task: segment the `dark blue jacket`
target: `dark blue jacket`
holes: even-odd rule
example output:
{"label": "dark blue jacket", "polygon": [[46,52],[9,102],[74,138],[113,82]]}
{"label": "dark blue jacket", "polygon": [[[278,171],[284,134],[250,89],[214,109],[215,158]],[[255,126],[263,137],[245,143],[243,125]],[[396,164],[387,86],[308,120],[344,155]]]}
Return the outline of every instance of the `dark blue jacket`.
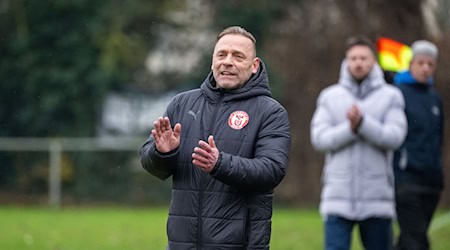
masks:
{"label": "dark blue jacket", "polygon": [[[162,155],[157,152],[151,136],[141,149],[141,161],[144,168],[152,174],[162,179],[172,176],[173,188],[167,227],[168,241],[168,249],[269,249],[273,196],[273,190],[285,176],[290,148],[290,130],[287,112],[280,104],[271,97],[265,65],[261,63],[259,70],[242,88],[227,92],[217,89],[211,72],[200,88],[177,95],[168,106],[166,113],[173,125],[179,122],[182,126],[181,133],[181,144],[177,150],[167,155]],[[208,135],[212,135],[220,152],[220,161],[209,175],[201,171],[192,164],[192,155],[194,147],[198,145],[199,140],[207,140]],[[243,111],[248,115],[248,119],[239,120],[232,114],[245,114],[237,111]]]}
{"label": "dark blue jacket", "polygon": [[407,71],[396,76],[394,82],[403,93],[405,101],[405,111],[408,122],[408,133],[404,143],[395,153],[394,158],[394,170],[397,187],[404,185],[415,185],[424,187],[442,189],[443,185],[442,160],[443,125],[443,107],[441,98],[434,88],[431,80],[426,83],[419,83],[412,78],[411,74]]}

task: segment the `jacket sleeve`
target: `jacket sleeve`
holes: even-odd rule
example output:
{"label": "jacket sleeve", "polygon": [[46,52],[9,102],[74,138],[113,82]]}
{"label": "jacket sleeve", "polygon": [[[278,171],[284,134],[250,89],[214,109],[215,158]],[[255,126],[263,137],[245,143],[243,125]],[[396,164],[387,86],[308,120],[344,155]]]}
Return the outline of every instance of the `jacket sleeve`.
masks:
{"label": "jacket sleeve", "polygon": [[177,163],[178,155],[178,148],[172,152],[165,154],[160,154],[156,149],[154,141],[152,136],[151,135],[141,148],[140,153],[141,163],[144,169],[153,175],[163,180],[167,178],[172,175]]}
{"label": "jacket sleeve", "polygon": [[[141,148],[140,153],[141,163],[144,169],[153,175],[163,180],[167,178],[172,175],[177,165],[178,158],[179,152],[179,148],[165,154],[162,154],[157,151],[156,148],[153,136],[151,135],[149,137]],[[164,116],[168,116],[173,124],[173,111],[176,104],[175,97],[168,106]]]}
{"label": "jacket sleeve", "polygon": [[334,151],[346,146],[356,140],[357,136],[353,133],[350,127],[350,124],[347,120],[338,124],[334,124],[332,118],[332,114],[327,106],[324,94],[321,94],[318,99],[317,103],[317,107],[314,113],[311,121],[310,130],[311,143],[316,150],[325,152],[330,151]]}
{"label": "jacket sleeve", "polygon": [[268,112],[262,123],[254,146],[255,150],[254,158],[246,158],[222,152],[220,154],[220,160],[210,174],[216,179],[228,185],[244,190],[258,192],[265,192],[273,190],[281,181],[284,177],[286,172],[290,150],[290,127],[287,111],[277,103],[278,109],[272,112]]}
{"label": "jacket sleeve", "polygon": [[394,150],[401,146],[407,134],[407,122],[404,110],[405,104],[403,96],[400,91],[395,91],[392,97],[392,104],[385,116],[383,121],[380,121],[368,115],[363,115],[363,120],[358,130],[358,134],[365,140],[381,148]]}

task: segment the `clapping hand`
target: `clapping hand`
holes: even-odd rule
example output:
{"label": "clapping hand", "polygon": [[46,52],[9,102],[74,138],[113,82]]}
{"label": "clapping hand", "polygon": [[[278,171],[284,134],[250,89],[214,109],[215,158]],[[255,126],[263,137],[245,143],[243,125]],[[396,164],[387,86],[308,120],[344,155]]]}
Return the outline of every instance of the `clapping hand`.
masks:
{"label": "clapping hand", "polygon": [[157,151],[161,153],[166,153],[171,151],[177,148],[180,144],[181,124],[177,123],[172,131],[172,129],[169,117],[160,117],[153,123],[154,127],[151,132],[154,139]]}
{"label": "clapping hand", "polygon": [[192,161],[193,164],[198,167],[203,171],[207,173],[210,173],[213,169],[217,162],[219,157],[219,151],[215,144],[214,138],[211,134],[208,138],[208,143],[204,141],[200,140],[198,146],[194,148],[194,152],[192,155],[193,160]]}

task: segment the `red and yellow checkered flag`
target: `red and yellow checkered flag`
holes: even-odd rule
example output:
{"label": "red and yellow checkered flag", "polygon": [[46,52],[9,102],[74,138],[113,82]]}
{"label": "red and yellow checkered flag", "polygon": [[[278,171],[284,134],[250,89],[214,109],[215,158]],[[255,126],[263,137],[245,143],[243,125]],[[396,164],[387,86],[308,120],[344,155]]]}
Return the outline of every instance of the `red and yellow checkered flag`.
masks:
{"label": "red and yellow checkered flag", "polygon": [[409,67],[409,63],[412,57],[412,51],[410,47],[404,44],[388,38],[380,37],[377,42],[378,52],[378,57],[379,63],[382,69],[386,71],[398,72],[407,70]]}

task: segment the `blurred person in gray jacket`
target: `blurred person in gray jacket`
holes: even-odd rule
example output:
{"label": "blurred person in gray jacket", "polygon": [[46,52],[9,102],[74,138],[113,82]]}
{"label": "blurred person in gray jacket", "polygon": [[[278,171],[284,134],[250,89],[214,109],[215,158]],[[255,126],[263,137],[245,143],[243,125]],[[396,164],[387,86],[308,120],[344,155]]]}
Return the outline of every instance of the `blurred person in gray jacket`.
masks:
{"label": "blurred person in gray jacket", "polygon": [[348,38],[345,58],[342,63],[338,83],[328,87],[321,92],[318,98],[317,106],[311,121],[311,142],[315,149],[326,153],[322,178],[322,190],[320,206],[320,212],[324,220],[325,236],[325,249],[350,249],[350,245],[353,226],[358,224],[362,243],[366,249],[372,250],[392,249],[393,244],[392,225],[392,219],[395,215],[394,188],[394,180],[392,164],[393,151],[402,144],[406,135],[407,125],[404,110],[404,100],[400,91],[395,87],[387,84],[384,79],[382,70],[377,63],[375,47],[369,39],[362,37]]}

